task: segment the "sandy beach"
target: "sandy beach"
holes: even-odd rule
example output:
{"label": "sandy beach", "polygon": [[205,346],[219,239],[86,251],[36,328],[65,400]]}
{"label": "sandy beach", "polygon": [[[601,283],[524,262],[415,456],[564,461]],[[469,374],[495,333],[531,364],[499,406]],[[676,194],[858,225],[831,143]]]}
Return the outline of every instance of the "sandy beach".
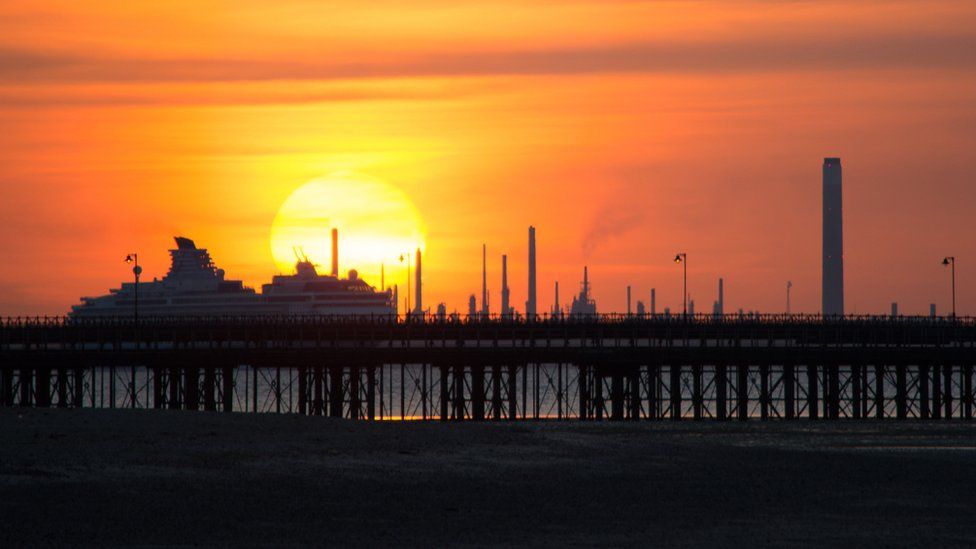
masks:
{"label": "sandy beach", "polygon": [[800,422],[788,423],[630,423],[528,422],[515,424],[369,423],[294,416],[115,410],[0,409],[0,546],[47,545],[383,545],[432,546],[461,545],[780,546],[973,546],[976,540],[971,518],[976,505],[976,425],[957,423]]}

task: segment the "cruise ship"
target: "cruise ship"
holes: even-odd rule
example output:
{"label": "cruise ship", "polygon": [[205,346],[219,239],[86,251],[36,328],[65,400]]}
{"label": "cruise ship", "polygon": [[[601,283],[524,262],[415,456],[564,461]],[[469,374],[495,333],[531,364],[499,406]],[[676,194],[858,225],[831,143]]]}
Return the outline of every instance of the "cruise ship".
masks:
{"label": "cruise ship", "polygon": [[[108,295],[96,297],[83,297],[80,304],[73,306],[68,316],[79,319],[101,317],[134,317],[138,306],[138,317],[206,316],[305,315],[331,316],[336,315],[396,315],[396,305],[391,291],[378,291],[360,278],[355,270],[350,270],[347,278],[339,278],[335,256],[332,275],[319,275],[314,264],[303,256],[298,257],[295,274],[274,276],[271,283],[263,285],[260,293],[244,285],[241,280],[227,280],[223,269],[217,268],[206,249],[197,248],[192,239],[176,236],[176,248],[170,250],[171,264],[169,271],[162,279],[144,282],[123,282],[120,288],[110,290]],[[337,233],[333,230],[333,252],[337,251]]]}

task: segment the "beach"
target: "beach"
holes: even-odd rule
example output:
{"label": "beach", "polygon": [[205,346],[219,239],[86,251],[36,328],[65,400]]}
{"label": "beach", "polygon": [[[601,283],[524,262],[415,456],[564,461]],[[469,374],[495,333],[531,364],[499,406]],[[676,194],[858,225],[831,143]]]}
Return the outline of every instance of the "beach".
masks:
{"label": "beach", "polygon": [[50,545],[443,546],[548,545],[683,546],[973,546],[976,541],[971,515],[976,507],[976,425],[956,422],[834,421],[756,422],[518,422],[514,423],[366,422],[272,414],[227,414],[168,410],[0,409],[0,546]]}

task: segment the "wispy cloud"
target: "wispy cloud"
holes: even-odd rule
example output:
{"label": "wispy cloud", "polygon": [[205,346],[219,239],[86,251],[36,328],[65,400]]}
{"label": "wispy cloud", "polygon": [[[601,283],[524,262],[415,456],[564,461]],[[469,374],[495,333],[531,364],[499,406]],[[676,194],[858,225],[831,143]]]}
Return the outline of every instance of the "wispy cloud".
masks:
{"label": "wispy cloud", "polygon": [[307,80],[444,76],[585,74],[592,73],[702,73],[853,69],[976,69],[976,34],[903,33],[828,37],[794,37],[772,36],[719,41],[652,41],[602,47],[572,47],[500,52],[477,51],[420,55],[401,54],[390,60],[352,63],[334,59],[318,60],[287,58],[256,59],[203,57],[197,58],[152,58],[93,56],[74,53],[10,49],[0,51],[0,82],[15,83],[124,82],[189,82]]}

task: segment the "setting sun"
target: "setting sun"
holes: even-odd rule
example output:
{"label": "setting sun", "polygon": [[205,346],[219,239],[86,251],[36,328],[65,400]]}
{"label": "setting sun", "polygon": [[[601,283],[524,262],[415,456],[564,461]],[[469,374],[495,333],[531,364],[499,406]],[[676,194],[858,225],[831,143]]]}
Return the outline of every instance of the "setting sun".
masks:
{"label": "setting sun", "polygon": [[377,178],[356,172],[339,172],[307,182],[292,192],[278,210],[271,229],[270,244],[276,266],[283,273],[294,273],[296,254],[304,254],[319,267],[320,274],[326,274],[331,261],[330,228],[339,229],[339,258],[340,276],[344,276],[353,268],[371,285],[379,287],[381,264],[387,264],[387,287],[404,276],[399,266],[399,257],[424,246],[425,227],[418,210],[402,190]]}

